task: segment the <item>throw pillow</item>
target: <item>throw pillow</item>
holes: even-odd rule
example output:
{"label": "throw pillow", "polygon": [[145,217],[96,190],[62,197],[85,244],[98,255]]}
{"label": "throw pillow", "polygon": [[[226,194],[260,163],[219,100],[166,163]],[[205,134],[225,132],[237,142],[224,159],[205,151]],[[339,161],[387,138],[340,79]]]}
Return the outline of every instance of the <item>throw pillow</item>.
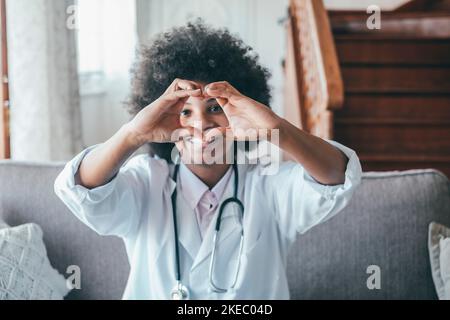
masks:
{"label": "throw pillow", "polygon": [[31,223],[13,227],[7,227],[4,223],[0,229],[0,300],[57,300],[62,299],[70,290],[67,288],[65,278],[55,269],[51,265],[48,259],[41,228],[35,224]]}

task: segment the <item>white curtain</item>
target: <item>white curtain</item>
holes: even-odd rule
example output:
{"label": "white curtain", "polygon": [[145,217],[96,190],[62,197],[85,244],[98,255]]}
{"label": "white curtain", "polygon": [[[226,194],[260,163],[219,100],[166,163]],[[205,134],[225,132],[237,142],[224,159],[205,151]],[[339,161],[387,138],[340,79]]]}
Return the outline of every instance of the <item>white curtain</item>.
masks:
{"label": "white curtain", "polygon": [[10,78],[11,121],[11,154],[13,159],[33,161],[66,160],[70,158],[81,149],[80,112],[75,39],[75,32],[67,27],[67,8],[73,5],[73,0],[7,0],[9,74]]}

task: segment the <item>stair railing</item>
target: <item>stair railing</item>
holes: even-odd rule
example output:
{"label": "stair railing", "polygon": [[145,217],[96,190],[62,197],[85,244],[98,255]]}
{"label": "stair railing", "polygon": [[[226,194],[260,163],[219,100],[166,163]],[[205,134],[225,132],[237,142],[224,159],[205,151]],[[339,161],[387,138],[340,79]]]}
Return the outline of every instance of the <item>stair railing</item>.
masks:
{"label": "stair railing", "polygon": [[288,48],[285,63],[285,117],[295,125],[310,133],[320,137],[329,139],[333,138],[333,111],[343,106],[344,94],[343,83],[335,46],[328,16],[322,0],[290,0],[289,13],[287,24],[288,37],[287,42]]}

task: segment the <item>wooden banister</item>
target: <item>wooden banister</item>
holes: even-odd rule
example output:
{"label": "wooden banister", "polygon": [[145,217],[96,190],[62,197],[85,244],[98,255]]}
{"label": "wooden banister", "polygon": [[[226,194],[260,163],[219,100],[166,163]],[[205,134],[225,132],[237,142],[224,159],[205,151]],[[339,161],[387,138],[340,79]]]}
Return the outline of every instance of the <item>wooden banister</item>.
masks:
{"label": "wooden banister", "polygon": [[342,107],[344,96],[343,83],[329,20],[322,0],[291,0],[289,8],[288,35],[288,50],[285,63],[286,89],[285,100],[285,116],[295,125],[308,132],[323,138],[331,139],[333,135],[333,111]]}
{"label": "wooden banister", "polygon": [[0,52],[1,64],[1,69],[0,79],[1,83],[0,94],[0,159],[6,159],[10,158],[10,148],[9,125],[9,98],[8,75],[7,45],[6,20],[6,0],[0,0],[0,18],[1,48]]}

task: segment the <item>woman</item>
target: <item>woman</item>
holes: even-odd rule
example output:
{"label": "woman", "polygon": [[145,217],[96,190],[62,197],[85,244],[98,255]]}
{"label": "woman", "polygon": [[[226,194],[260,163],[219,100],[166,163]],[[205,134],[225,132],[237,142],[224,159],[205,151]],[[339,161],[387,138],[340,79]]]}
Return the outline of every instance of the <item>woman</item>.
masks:
{"label": "woman", "polygon": [[[285,268],[288,251],[297,235],[332,217],[346,206],[360,181],[361,166],[354,151],[334,141],[320,139],[302,131],[274,113],[269,107],[268,71],[259,65],[257,57],[248,46],[225,30],[214,30],[200,23],[189,24],[160,35],[151,46],[143,49],[134,70],[133,91],[129,104],[134,117],[106,142],[86,149],[68,163],[55,182],[55,192],[79,219],[99,234],[121,236],[125,243],[131,267],[129,279],[123,299],[289,299],[289,291]],[[275,173],[267,174],[265,165],[239,163],[237,155],[252,149],[247,143],[244,148],[236,148],[236,141],[270,139],[276,134],[278,146],[292,157],[293,161],[281,163]],[[151,153],[130,158],[133,153],[146,143],[150,145]],[[174,142],[179,155],[172,151]],[[251,130],[257,135],[247,135]]]}

